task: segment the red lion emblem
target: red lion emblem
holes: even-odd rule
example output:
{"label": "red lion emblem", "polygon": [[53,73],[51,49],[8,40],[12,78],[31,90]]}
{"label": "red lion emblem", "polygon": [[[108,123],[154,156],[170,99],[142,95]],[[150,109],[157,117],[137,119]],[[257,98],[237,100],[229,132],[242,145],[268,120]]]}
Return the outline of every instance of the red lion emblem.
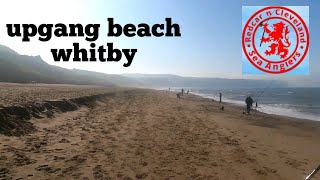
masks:
{"label": "red lion emblem", "polygon": [[270,50],[266,50],[265,53],[268,56],[277,54],[276,55],[280,56],[281,59],[285,58],[288,54],[288,46],[289,48],[291,44],[289,41],[288,35],[290,31],[289,32],[288,26],[284,26],[286,25],[281,21],[278,23],[276,23],[272,25],[273,29],[273,31],[270,30],[267,23],[263,24],[263,27],[264,31],[269,35],[265,38],[266,37],[262,37],[261,42],[263,43],[272,42],[270,46]]}

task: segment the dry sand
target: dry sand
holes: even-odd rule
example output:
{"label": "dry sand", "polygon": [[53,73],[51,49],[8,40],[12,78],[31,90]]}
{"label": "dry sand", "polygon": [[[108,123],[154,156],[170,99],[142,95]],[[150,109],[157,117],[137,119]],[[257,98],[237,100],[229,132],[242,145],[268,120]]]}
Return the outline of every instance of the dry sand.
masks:
{"label": "dry sand", "polygon": [[49,100],[68,99],[86,96],[102,93],[116,89],[111,87],[107,89],[103,87],[97,86],[72,85],[54,84],[27,84],[5,83],[0,83],[0,106],[9,106],[25,104],[32,102],[42,101]]}
{"label": "dry sand", "polygon": [[31,119],[38,131],[24,136],[15,137],[0,135],[0,178],[27,179],[220,179],[225,180],[232,179],[277,179],[300,180],[305,178],[320,162],[320,123],[316,122],[256,113],[249,115],[242,115],[242,109],[224,103],[225,111],[219,110],[220,104],[189,94],[178,100],[174,93],[150,90],[113,90],[115,94],[98,102],[95,107],[83,107],[78,110],[66,113],[55,114],[55,118]]}

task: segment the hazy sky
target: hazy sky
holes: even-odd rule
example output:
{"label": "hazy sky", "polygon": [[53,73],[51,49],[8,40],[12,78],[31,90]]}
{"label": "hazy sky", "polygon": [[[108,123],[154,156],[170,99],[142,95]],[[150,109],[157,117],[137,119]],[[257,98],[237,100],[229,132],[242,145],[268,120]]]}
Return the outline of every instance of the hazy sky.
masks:
{"label": "hazy sky", "polygon": [[[41,0],[37,1],[15,0],[7,0],[0,3],[0,43],[9,47],[22,54],[40,55],[47,63],[69,68],[76,68],[108,73],[165,73],[189,76],[224,77],[235,77],[242,78],[242,52],[241,41],[242,19],[241,11],[243,6],[260,6],[277,5],[292,6],[305,5],[310,6],[310,20],[309,29],[311,33],[310,62],[310,75],[317,78],[320,74],[319,49],[320,45],[320,17],[320,0],[271,0],[201,0],[197,1],[191,0],[165,0],[161,1],[139,0],[81,0]],[[137,48],[138,51],[130,67],[124,68],[122,63],[74,62],[69,63],[63,62],[54,63],[50,48],[72,48],[72,42],[79,42],[81,47],[88,48],[88,43],[83,38],[54,38],[48,42],[39,42],[35,37],[29,42],[22,42],[20,38],[12,38],[7,36],[6,29],[6,23],[33,23],[37,24],[46,23],[97,23],[101,24],[99,39],[95,42],[97,46],[104,45],[108,42],[113,42],[115,47],[122,48]],[[129,23],[137,24],[142,23],[152,24],[157,23],[164,23],[166,17],[171,17],[174,23],[178,23],[181,28],[182,37],[143,38],[137,37],[133,38],[123,37],[110,39],[107,35],[107,17],[113,17],[116,23],[124,24]]]}

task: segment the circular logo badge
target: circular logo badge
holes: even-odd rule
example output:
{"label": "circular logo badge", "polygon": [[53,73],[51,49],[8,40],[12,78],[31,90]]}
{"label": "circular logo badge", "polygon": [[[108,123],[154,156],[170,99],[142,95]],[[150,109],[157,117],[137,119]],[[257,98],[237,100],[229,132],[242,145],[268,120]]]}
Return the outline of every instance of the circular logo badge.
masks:
{"label": "circular logo badge", "polygon": [[278,6],[272,6],[261,9],[252,15],[245,24],[242,34],[242,47],[245,55],[252,65],[264,72],[274,74],[279,74],[288,72],[297,67],[304,59],[308,53],[309,45],[309,35],[308,28],[303,19],[295,12],[289,8]]}

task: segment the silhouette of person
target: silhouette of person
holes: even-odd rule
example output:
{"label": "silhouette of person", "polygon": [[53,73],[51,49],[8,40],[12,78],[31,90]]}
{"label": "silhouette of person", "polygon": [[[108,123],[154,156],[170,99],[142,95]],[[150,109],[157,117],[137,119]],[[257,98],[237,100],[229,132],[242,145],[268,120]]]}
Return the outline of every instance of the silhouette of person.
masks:
{"label": "silhouette of person", "polygon": [[219,103],[223,102],[222,101],[222,93],[219,93],[219,100],[220,98]]}
{"label": "silhouette of person", "polygon": [[254,101],[253,100],[251,97],[252,96],[248,96],[245,100],[247,112],[249,114]]}

